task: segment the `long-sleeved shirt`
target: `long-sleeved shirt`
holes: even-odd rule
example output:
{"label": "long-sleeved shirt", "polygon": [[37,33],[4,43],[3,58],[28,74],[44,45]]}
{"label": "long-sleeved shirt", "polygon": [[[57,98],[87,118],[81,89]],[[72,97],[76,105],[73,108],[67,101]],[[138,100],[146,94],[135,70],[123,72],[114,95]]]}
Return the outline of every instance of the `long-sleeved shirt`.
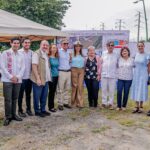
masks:
{"label": "long-sleeved shirt", "polygon": [[1,63],[2,75],[2,79],[1,77],[2,82],[12,82],[11,79],[14,75],[15,76],[18,78],[18,83],[21,83],[22,82],[22,78],[25,70],[25,65],[23,57],[23,55],[17,51],[16,53],[11,49],[4,51],[1,56]]}
{"label": "long-sleeved shirt", "polygon": [[60,49],[59,52],[59,69],[62,70],[69,70],[71,68],[70,63],[70,56],[69,52],[62,49]]}
{"label": "long-sleeved shirt", "polygon": [[31,74],[32,59],[32,56],[33,52],[31,50],[25,51],[23,48],[19,50],[19,54],[20,52],[23,56],[25,64],[25,69],[23,77],[23,79],[29,79]]}
{"label": "long-sleeved shirt", "polygon": [[102,71],[101,76],[107,78],[117,78],[117,69],[118,59],[117,54],[113,52],[114,53],[108,53],[108,50],[107,52],[103,52],[102,57]]}

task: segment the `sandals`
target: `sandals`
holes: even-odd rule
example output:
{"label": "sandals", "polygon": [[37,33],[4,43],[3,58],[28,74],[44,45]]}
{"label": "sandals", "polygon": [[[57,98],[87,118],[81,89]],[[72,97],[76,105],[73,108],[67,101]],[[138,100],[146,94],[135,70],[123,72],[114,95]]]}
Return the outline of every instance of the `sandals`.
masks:
{"label": "sandals", "polygon": [[138,111],[138,113],[143,113],[143,107],[140,107]]}
{"label": "sandals", "polygon": [[135,107],[135,109],[131,112],[134,113],[143,113],[143,107],[138,108],[140,107]]}
{"label": "sandals", "polygon": [[139,107],[135,107],[135,109],[131,112],[134,113],[138,113],[139,109]]}

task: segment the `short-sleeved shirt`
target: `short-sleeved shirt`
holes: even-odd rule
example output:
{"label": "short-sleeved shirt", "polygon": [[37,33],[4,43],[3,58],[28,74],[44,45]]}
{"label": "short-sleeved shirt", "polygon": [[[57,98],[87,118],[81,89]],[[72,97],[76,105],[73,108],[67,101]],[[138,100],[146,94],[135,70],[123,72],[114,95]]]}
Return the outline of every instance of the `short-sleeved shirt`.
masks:
{"label": "short-sleeved shirt", "polygon": [[[46,72],[46,82],[49,81],[51,81],[51,72],[49,66],[49,59],[47,54],[41,50],[40,50],[42,54],[42,56],[45,60],[46,64],[45,62]],[[37,53],[35,52],[33,55],[32,60],[32,64],[37,64],[38,66],[39,62],[39,57]]]}
{"label": "short-sleeved shirt", "polygon": [[97,62],[95,57],[93,60],[90,60],[88,57],[86,62],[85,69],[85,79],[97,79],[98,74],[97,71]]}
{"label": "short-sleeved shirt", "polygon": [[133,74],[134,60],[131,58],[129,58],[126,60],[121,57],[120,58],[118,62],[118,79],[125,80],[132,80],[133,76]]}
{"label": "short-sleeved shirt", "polygon": [[85,67],[84,66],[84,58],[80,55],[76,55],[78,56],[74,56],[72,59],[72,67],[81,68]]}

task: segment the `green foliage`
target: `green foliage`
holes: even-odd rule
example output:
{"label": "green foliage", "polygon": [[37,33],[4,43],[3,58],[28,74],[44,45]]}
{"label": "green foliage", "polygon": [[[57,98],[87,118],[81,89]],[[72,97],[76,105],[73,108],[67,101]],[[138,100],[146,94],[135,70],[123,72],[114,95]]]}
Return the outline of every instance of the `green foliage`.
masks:
{"label": "green foliage", "polygon": [[0,0],[0,8],[1,8],[7,11],[11,12],[29,19],[44,25],[54,28],[61,29],[62,26],[64,26],[64,24],[62,21],[63,18],[66,12],[70,6],[70,2],[67,0]]}

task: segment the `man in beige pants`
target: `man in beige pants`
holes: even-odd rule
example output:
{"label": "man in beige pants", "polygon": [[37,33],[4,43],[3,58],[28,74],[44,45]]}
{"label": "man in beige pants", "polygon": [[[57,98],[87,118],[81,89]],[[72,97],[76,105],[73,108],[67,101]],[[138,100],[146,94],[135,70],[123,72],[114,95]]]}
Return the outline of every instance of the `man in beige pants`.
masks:
{"label": "man in beige pants", "polygon": [[71,87],[71,69],[70,65],[71,55],[68,51],[68,45],[69,43],[67,39],[63,39],[61,42],[61,49],[59,51],[59,71],[58,88],[58,92],[57,90],[58,96],[58,108],[59,110],[63,110],[64,108],[65,107],[70,109],[71,108],[69,104],[70,104],[70,93],[69,91]]}

